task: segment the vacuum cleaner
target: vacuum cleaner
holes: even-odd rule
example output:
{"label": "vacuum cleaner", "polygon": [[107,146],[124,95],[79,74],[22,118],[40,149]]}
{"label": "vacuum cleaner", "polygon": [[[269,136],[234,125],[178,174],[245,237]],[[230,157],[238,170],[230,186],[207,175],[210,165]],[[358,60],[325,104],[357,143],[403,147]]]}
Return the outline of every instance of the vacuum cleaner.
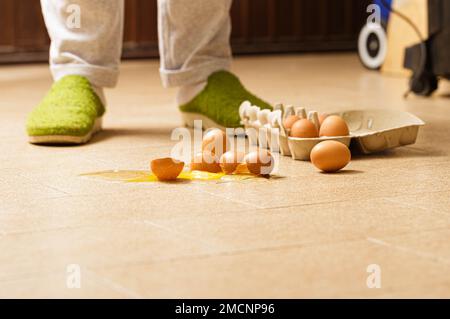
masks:
{"label": "vacuum cleaner", "polygon": [[386,28],[390,14],[395,14],[409,24],[414,30],[420,40],[418,43],[406,48],[403,66],[413,72],[409,82],[409,90],[405,96],[410,92],[423,96],[430,96],[438,87],[439,78],[450,79],[450,1],[446,0],[427,0],[428,16],[428,34],[426,39],[414,23],[414,22],[397,10],[392,7],[392,1],[386,0],[373,1],[381,8],[381,25],[375,26],[373,23],[367,24],[361,30],[358,43],[358,52],[363,65],[370,69],[379,69],[382,65],[386,56],[387,48],[387,43]]}
{"label": "vacuum cleaner", "polygon": [[374,21],[370,23],[366,23],[360,31],[358,39],[358,51],[360,60],[365,67],[372,70],[376,70],[380,69],[384,62],[387,52],[387,34],[386,36],[387,24],[389,19],[391,4],[391,0],[388,0],[384,6],[380,0],[372,2],[381,10],[380,15],[380,21]]}

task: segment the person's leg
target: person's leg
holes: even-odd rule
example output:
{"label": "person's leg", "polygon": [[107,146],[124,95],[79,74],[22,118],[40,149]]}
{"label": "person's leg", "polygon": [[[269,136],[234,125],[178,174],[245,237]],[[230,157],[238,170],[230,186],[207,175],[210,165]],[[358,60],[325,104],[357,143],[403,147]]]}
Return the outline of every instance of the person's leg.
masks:
{"label": "person's leg", "polygon": [[[50,66],[55,82],[67,75],[80,75],[86,77],[95,87],[114,87],[117,81],[122,48],[124,0],[41,0],[41,4],[46,26],[51,39],[50,56]],[[79,13],[79,21],[77,19]]]}
{"label": "person's leg", "polygon": [[114,87],[117,81],[122,44],[124,0],[79,0],[75,1],[65,0],[41,0],[42,9],[48,31],[51,39],[50,58],[50,66],[55,82],[52,88],[44,99],[30,114],[27,121],[27,130],[30,143],[85,143],[101,126],[101,118],[105,110],[104,106],[103,87]]}
{"label": "person's leg", "polygon": [[231,26],[229,12],[232,0],[158,0],[158,16],[159,44],[161,64],[160,70],[163,86],[168,87],[179,87],[206,82],[209,75],[216,71],[230,68],[231,52],[229,41]]}
{"label": "person's leg", "polygon": [[235,127],[240,125],[238,110],[240,104],[245,100],[249,100],[263,108],[271,108],[268,104],[254,96],[243,87],[237,77],[227,71],[230,67],[232,57],[229,40],[231,29],[231,24],[229,12],[233,0],[158,0],[158,13],[159,42],[161,65],[160,71],[163,85],[167,87],[179,87],[177,102],[180,107],[185,124],[191,126],[195,119],[202,119],[205,127],[215,126],[220,127]]}

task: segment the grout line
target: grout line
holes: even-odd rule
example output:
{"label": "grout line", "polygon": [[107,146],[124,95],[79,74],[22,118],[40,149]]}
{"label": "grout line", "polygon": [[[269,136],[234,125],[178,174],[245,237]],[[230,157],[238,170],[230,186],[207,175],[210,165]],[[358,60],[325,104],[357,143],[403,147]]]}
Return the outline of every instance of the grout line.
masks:
{"label": "grout line", "polygon": [[200,192],[222,199],[228,200],[228,201],[243,205],[248,206],[250,210],[250,208],[262,209],[266,209],[268,207],[261,206],[254,204],[251,202],[243,201],[233,198],[232,198],[211,192],[207,190],[199,189]]}
{"label": "grout line", "polygon": [[[327,241],[318,243],[314,242],[309,242],[276,246],[257,247],[246,249],[237,249],[226,251],[222,251],[210,253],[203,253],[157,260],[152,262],[132,262],[114,266],[114,265],[107,268],[112,269],[128,266],[150,266],[165,263],[176,262],[186,260],[192,260],[212,258],[227,256],[237,256],[250,253],[261,253],[282,250],[301,249],[309,247],[322,247],[322,246],[357,242],[368,241],[380,245],[394,248],[415,254],[421,257],[429,259],[450,265],[450,260],[419,252],[406,248],[407,247],[396,246],[378,239],[371,237],[363,238],[365,237],[354,237],[354,238],[335,241]],[[437,229],[430,229],[426,231],[434,231]],[[445,227],[440,229],[444,230],[449,228]],[[409,233],[403,233],[406,234],[411,234]]]}
{"label": "grout line", "polygon": [[[161,229],[169,233],[182,237],[186,239],[193,240],[209,248],[214,248],[206,242],[202,240],[202,239],[195,236],[191,236],[181,232],[175,230],[156,223],[152,222],[148,220],[143,220],[142,223],[156,228]],[[142,222],[134,220],[133,222],[137,224],[139,224]]]}
{"label": "grout line", "polygon": [[[431,209],[426,209],[426,208],[409,203],[400,201],[401,200],[396,200],[395,197],[408,196],[408,195],[404,194],[406,195],[395,196],[391,197],[387,197],[386,200],[392,203],[398,204],[405,207],[408,207],[423,210],[428,211]],[[442,192],[446,192],[448,191],[444,191]],[[413,195],[415,194],[410,194]]]}
{"label": "grout line", "polygon": [[4,231],[0,230],[0,237],[20,236],[25,235],[49,233],[58,231],[67,230],[74,230],[82,228],[92,226],[90,227],[94,227],[94,225],[88,225],[90,226],[82,225],[78,225],[76,226],[61,226],[45,228],[39,228],[31,230],[19,231],[20,230],[12,231]]}
{"label": "grout line", "polygon": [[[401,195],[397,196],[387,197],[386,200],[405,206],[409,207],[418,208],[428,211],[434,211],[432,212],[442,213],[442,211],[440,210],[436,210],[432,208],[431,209],[429,208],[423,207],[420,205],[412,204],[405,202],[403,202],[395,198],[399,197],[413,195],[415,194],[404,194],[406,195]],[[450,192],[450,190],[443,190],[439,191],[436,191],[421,193],[421,195],[431,194],[448,193]]]}
{"label": "grout line", "polygon": [[142,299],[143,297],[134,291],[115,282],[115,281],[111,280],[99,275],[86,267],[85,270],[88,274],[90,274],[93,279],[102,285],[119,293],[128,296],[129,298],[138,299]]}
{"label": "grout line", "polygon": [[440,263],[448,265],[450,265],[450,261],[449,259],[440,257],[433,254],[427,253],[420,251],[415,250],[404,246],[397,245],[372,237],[367,237],[366,239],[370,242],[377,245],[386,247],[390,248],[407,253],[426,259],[434,261]]}
{"label": "grout line", "polygon": [[236,256],[254,253],[261,253],[277,251],[282,250],[301,249],[306,247],[310,247],[330,245],[355,242],[364,242],[363,236],[358,238],[354,238],[336,241],[332,241],[322,242],[318,244],[317,243],[309,242],[298,244],[291,244],[287,245],[275,246],[258,247],[246,249],[238,249],[226,251],[222,251],[210,253],[202,253],[184,256],[162,259],[151,262],[132,262],[109,266],[108,269],[114,269],[123,267],[144,266],[149,266],[161,264],[166,263],[170,263],[174,262],[204,259],[221,257],[228,256]]}
{"label": "grout line", "polygon": [[390,198],[392,198],[405,196],[416,195],[429,194],[450,192],[450,190],[441,190],[437,191],[412,193],[402,193],[402,192],[391,195],[373,196],[369,198],[355,199],[347,199],[326,201],[301,204],[284,205],[276,206],[265,206],[261,207],[262,210],[271,209],[280,209],[292,207],[300,207],[307,206],[322,205],[340,203],[351,203],[369,201],[376,200],[374,199],[381,200],[387,200],[393,203],[400,204],[400,206],[405,206],[411,207],[418,208],[422,210],[426,208],[418,206],[408,205],[402,202],[398,202]]}
{"label": "grout line", "polygon": [[[286,250],[297,249],[307,247],[312,247],[317,246],[318,243],[308,242],[306,243],[285,245],[279,246],[259,247],[247,249],[238,249],[227,251],[221,251],[217,253],[204,253],[168,258],[163,258],[150,262],[134,261],[108,265],[104,266],[101,266],[101,269],[117,269],[125,267],[142,266],[149,266],[181,261],[213,258],[225,256],[237,256],[250,253],[270,252],[280,250]],[[118,284],[99,275],[90,269],[87,269],[91,274],[95,276],[110,288],[133,297],[134,298],[143,298],[136,293]],[[341,244],[349,242],[360,242],[365,240],[362,237],[337,241],[320,242],[318,246]],[[5,282],[16,281],[16,279],[2,279],[0,283]],[[48,271],[43,274],[50,275],[54,272]],[[44,272],[37,272],[36,274],[42,275]],[[24,273],[27,275],[34,274],[32,273]]]}
{"label": "grout line", "polygon": [[46,183],[42,183],[41,181],[31,178],[30,178],[25,175],[23,175],[20,171],[16,173],[18,174],[17,175],[27,180],[37,184],[41,186],[42,186],[46,187],[55,191],[57,191],[66,195],[70,195],[71,194],[63,190],[56,187],[50,185]]}

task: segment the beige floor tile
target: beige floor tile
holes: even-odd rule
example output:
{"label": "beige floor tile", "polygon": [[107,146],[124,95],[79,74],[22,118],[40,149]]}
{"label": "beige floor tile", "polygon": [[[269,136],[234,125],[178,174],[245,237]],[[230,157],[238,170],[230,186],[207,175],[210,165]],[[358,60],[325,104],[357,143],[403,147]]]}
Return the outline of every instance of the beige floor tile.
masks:
{"label": "beige floor tile", "polygon": [[381,237],[450,227],[450,219],[448,214],[421,209],[412,210],[410,206],[403,205],[382,199],[378,199],[349,202],[338,202],[323,204],[296,206],[285,208],[227,212],[207,214],[193,218],[189,215],[171,219],[154,219],[153,223],[180,233],[203,240],[220,253],[295,246],[307,246],[351,240],[363,240],[369,237]]}
{"label": "beige floor tile", "polygon": [[[380,298],[412,298],[416,299],[419,298],[448,299],[449,297],[450,286],[450,282],[444,280],[437,285],[434,283],[417,284],[413,283],[400,289],[395,290],[395,292],[390,292],[380,295]],[[426,292],[426,294],[423,293]]]}
{"label": "beige floor tile", "polygon": [[434,261],[450,267],[450,244],[448,240],[450,234],[450,230],[447,225],[442,225],[441,229],[431,230],[395,236],[391,236],[372,238],[369,239],[376,244],[386,247],[394,251],[400,251],[426,259]]}
{"label": "beige floor tile", "polygon": [[[322,203],[336,201],[378,198],[407,194],[421,194],[427,191],[439,191],[450,190],[450,172],[446,166],[420,166],[413,169],[403,168],[383,168],[358,170],[349,165],[349,170],[334,174],[323,174],[318,172],[309,162],[291,163],[300,167],[305,176],[294,176],[290,175],[283,178],[264,180],[263,179],[244,181],[224,186],[217,184],[211,184],[204,191],[224,198],[235,199],[254,204],[261,208],[282,207]],[[284,175],[281,169],[279,174]]]}
{"label": "beige floor tile", "polygon": [[85,298],[133,298],[140,297],[124,288],[102,279],[91,272],[87,271],[81,267],[80,288],[67,288],[68,272],[62,271],[57,275],[40,275],[30,278],[5,281],[0,281],[0,298],[68,298],[72,299]]}
{"label": "beige floor tile", "polygon": [[[388,292],[395,296],[395,292],[414,283],[418,285],[433,283],[439,284],[446,279],[447,267],[440,264],[401,252],[394,252],[366,241],[358,242],[340,243],[310,247],[249,252],[241,254],[215,256],[148,265],[139,265],[114,269],[95,270],[97,274],[128,288],[145,297],[172,297],[193,298],[218,297],[229,298],[256,297],[260,298],[299,297],[376,297]],[[381,289],[369,289],[366,283],[368,275],[367,266],[377,264],[381,270]],[[427,291],[422,291],[422,296],[432,295],[439,288],[435,287]],[[449,291],[442,293],[448,296]]]}
{"label": "beige floor tile", "polygon": [[49,198],[64,196],[67,194],[63,191],[45,184],[41,181],[33,181],[26,178],[21,175],[21,171],[13,169],[0,169],[0,191],[1,197],[0,206],[14,204],[18,204],[33,200],[43,201]]}
{"label": "beige floor tile", "polygon": [[408,195],[389,198],[389,200],[394,202],[399,203],[410,206],[414,208],[420,208],[426,210],[431,213],[432,211],[445,213],[450,219],[450,191],[443,191],[441,192],[433,192],[420,194],[419,196],[413,195]]}
{"label": "beige floor tile", "polygon": [[194,219],[199,216],[224,212],[243,211],[253,209],[250,205],[218,198],[191,188],[182,192],[190,199],[178,202],[180,185],[170,185],[164,186],[154,185],[149,187],[137,185],[128,189],[122,184],[116,183],[115,193],[100,194],[85,196],[60,196],[43,200],[39,198],[35,199],[29,198],[25,201],[1,201],[0,206],[0,234],[28,233],[63,228],[86,226],[95,226],[112,225],[124,223],[135,224],[151,222],[156,219],[168,219],[188,216]]}
{"label": "beige floor tile", "polygon": [[41,275],[64,272],[68,265],[76,264],[89,269],[124,265],[130,263],[152,263],[165,260],[184,258],[208,253],[209,247],[197,239],[175,233],[149,223],[132,223],[122,224],[117,221],[114,225],[100,224],[93,226],[67,228],[29,233],[8,234],[1,237],[0,246],[0,281],[35,277]]}
{"label": "beige floor tile", "polygon": [[[450,182],[450,138],[449,83],[442,81],[438,92],[428,99],[411,96],[406,100],[402,96],[407,87],[407,79],[368,71],[362,67],[355,54],[317,55],[248,56],[235,58],[233,68],[248,88],[273,103],[280,102],[302,106],[322,112],[349,109],[389,108],[413,112],[427,123],[421,130],[416,144],[368,156],[354,153],[353,160],[341,174],[322,175],[309,163],[280,158],[278,178],[250,180],[232,183],[131,184],[106,181],[78,176],[83,173],[114,169],[147,169],[152,158],[168,155],[175,142],[170,139],[171,130],[180,126],[180,116],[174,103],[175,89],[166,90],[160,84],[157,60],[128,61],[123,64],[118,88],[106,91],[108,103],[103,132],[95,136],[91,143],[77,147],[39,147],[28,144],[24,128],[27,113],[40,101],[52,83],[47,65],[0,66],[0,73],[0,216],[0,297],[105,297],[176,296],[287,297],[297,296],[368,297],[450,297],[449,281],[447,276]],[[64,287],[65,269],[68,263],[79,263],[87,272],[82,290],[73,291]],[[383,289],[371,291],[365,287],[366,268],[369,263],[379,263],[383,272]]]}
{"label": "beige floor tile", "polygon": [[[379,246],[388,249],[393,252],[398,252],[440,264],[447,268],[446,273],[450,267],[450,246],[448,242],[450,231],[447,225],[443,224],[441,228],[437,229],[395,236],[375,237],[368,238],[369,241]],[[439,284],[433,283],[431,280],[422,284],[413,282],[408,286],[397,291],[395,296],[391,291],[382,297],[389,298],[394,296],[404,298],[422,298],[425,296],[429,298],[449,298],[450,283],[447,279],[443,278]],[[426,278],[427,273],[419,275]]]}

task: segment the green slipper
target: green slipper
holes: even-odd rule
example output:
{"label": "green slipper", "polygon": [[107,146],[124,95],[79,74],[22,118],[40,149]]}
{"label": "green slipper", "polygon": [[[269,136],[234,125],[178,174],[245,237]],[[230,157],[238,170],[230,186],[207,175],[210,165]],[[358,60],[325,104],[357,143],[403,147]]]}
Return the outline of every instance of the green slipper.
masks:
{"label": "green slipper", "polygon": [[29,142],[35,144],[81,144],[86,142],[91,138],[93,134],[101,129],[101,118],[105,111],[104,105],[99,97],[95,92],[89,81],[85,77],[76,75],[68,75],[53,84],[50,90],[41,102],[28,116],[26,127],[29,138]]}
{"label": "green slipper", "polygon": [[184,123],[189,127],[193,127],[194,120],[201,120],[205,129],[213,127],[225,129],[226,128],[232,128],[241,127],[240,118],[238,110],[241,103],[247,100],[263,109],[272,109],[271,105],[257,97],[245,89],[237,77],[231,73],[226,71],[218,71],[209,76],[206,87],[195,97],[189,102],[180,106],[180,109]]}

